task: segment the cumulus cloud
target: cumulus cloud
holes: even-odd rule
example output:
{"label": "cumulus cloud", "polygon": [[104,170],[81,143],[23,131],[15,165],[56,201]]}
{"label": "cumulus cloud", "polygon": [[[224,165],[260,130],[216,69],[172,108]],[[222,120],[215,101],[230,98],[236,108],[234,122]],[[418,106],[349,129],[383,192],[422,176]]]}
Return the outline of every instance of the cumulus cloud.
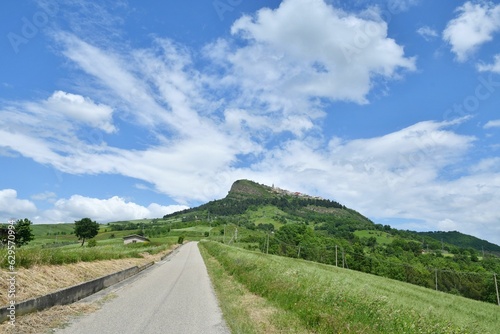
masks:
{"label": "cumulus cloud", "polygon": [[109,133],[113,132],[116,130],[112,123],[112,117],[113,109],[107,105],[97,104],[89,98],[86,98],[82,96],[61,91],[56,91],[47,100],[42,103],[46,110],[50,112],[66,116],[72,121],[78,121],[97,128]]}
{"label": "cumulus cloud", "polygon": [[37,209],[34,203],[28,200],[24,199],[19,199],[17,196],[17,191],[13,189],[2,189],[0,192],[0,216],[1,220],[5,221],[12,218],[19,219],[24,218],[31,215],[35,213]]}
{"label": "cumulus cloud", "polygon": [[[262,97],[260,101],[276,108],[293,109],[286,101],[296,101],[297,97],[306,98],[320,97],[336,100],[353,101],[359,103],[367,103],[367,95],[374,86],[377,78],[396,79],[400,70],[415,70],[415,58],[405,57],[404,48],[387,36],[387,25],[378,15],[376,11],[371,12],[371,18],[360,16],[337,9],[321,0],[285,0],[274,10],[266,8],[260,10],[253,16],[244,16],[235,22],[230,31],[247,45],[230,49],[227,44],[219,42],[212,47],[210,54],[220,62],[225,58],[229,60],[231,66],[228,80],[238,83],[250,95]],[[283,97],[280,102],[278,95]]]}
{"label": "cumulus cloud", "polygon": [[500,73],[500,54],[498,54],[494,56],[494,60],[493,63],[489,64],[481,63],[477,65],[477,67],[478,71],[483,72],[487,72]]}
{"label": "cumulus cloud", "polygon": [[458,61],[463,62],[467,60],[481,45],[492,40],[495,33],[500,30],[500,5],[496,5],[492,2],[487,1],[475,2],[469,1],[455,10],[459,14],[448,23],[443,33],[443,39],[451,45],[451,50],[456,56]]}
{"label": "cumulus cloud", "polygon": [[92,198],[79,195],[74,195],[67,199],[60,199],[55,202],[53,208],[47,211],[42,214],[45,220],[56,222],[71,222],[86,217],[88,217],[101,223],[113,221],[138,219],[147,218],[156,218],[161,217],[166,214],[185,209],[188,207],[180,205],[163,206],[155,203],[153,203],[146,207],[127,201],[121,197],[115,196],[108,199],[104,199]]}
{"label": "cumulus cloud", "polygon": [[189,208],[184,205],[163,205],[155,203],[151,203],[147,206],[143,206],[116,196],[106,199],[92,198],[79,195],[74,195],[69,198],[57,199],[57,195],[52,192],[46,192],[30,196],[34,200],[48,200],[51,204],[51,208],[44,210],[37,208],[35,204],[29,200],[17,198],[17,191],[13,189],[4,189],[0,191],[0,220],[5,221],[12,218],[16,219],[27,218],[31,220],[35,223],[68,223],[85,217],[89,217],[101,223],[113,221],[149,218],[157,218],[167,214],[182,210]]}

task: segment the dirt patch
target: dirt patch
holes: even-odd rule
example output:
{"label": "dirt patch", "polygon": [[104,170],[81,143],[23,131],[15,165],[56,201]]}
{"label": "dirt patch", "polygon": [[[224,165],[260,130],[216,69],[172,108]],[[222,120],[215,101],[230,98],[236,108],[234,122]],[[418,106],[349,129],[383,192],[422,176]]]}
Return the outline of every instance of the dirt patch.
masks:
{"label": "dirt patch", "polygon": [[241,303],[245,308],[250,318],[255,325],[255,327],[263,333],[282,333],[272,323],[271,319],[274,314],[277,313],[277,309],[269,305],[267,301],[263,298],[252,293],[242,287],[241,289],[246,292],[240,297]]}
{"label": "dirt patch", "polygon": [[97,303],[76,303],[71,305],[61,306],[56,306],[46,310],[25,315],[21,317],[16,317],[16,321],[15,325],[12,325],[7,322],[0,324],[0,333],[13,334],[23,333],[24,334],[30,334],[49,333],[54,328],[58,328],[62,327],[74,317],[93,312],[99,309],[100,305]]}

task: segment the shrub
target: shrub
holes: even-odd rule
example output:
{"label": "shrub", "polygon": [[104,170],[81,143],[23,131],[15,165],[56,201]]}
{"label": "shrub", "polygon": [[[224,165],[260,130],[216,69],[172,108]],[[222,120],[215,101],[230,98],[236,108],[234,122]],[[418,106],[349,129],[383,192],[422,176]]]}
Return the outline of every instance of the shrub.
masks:
{"label": "shrub", "polygon": [[182,244],[184,240],[184,236],[182,235],[178,237],[178,244]]}
{"label": "shrub", "polygon": [[88,242],[87,246],[89,247],[93,247],[97,246],[97,241],[94,239],[90,239]]}

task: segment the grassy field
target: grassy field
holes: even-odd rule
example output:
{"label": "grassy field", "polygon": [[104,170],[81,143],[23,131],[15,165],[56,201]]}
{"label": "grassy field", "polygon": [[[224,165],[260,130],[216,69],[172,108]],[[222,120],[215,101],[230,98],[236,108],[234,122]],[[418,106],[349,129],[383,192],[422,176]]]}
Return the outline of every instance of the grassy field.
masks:
{"label": "grassy field", "polygon": [[[227,322],[234,332],[243,333],[293,332],[338,333],[497,333],[500,326],[500,310],[498,306],[443,293],[380,277],[311,262],[262,254],[228,246],[213,242],[202,242],[200,245],[220,299]],[[261,320],[259,325],[251,326],[246,319],[251,319],[256,311],[234,303],[233,299],[258,301],[255,305],[263,305],[265,310],[258,316]],[[225,280],[224,285],[217,284],[217,280]],[[224,292],[226,286],[233,286]]]}
{"label": "grassy field", "polygon": [[283,224],[278,222],[274,220],[274,217],[279,216],[288,216],[283,211],[273,206],[263,206],[254,211],[250,210],[245,214],[249,217],[247,219],[252,222],[256,225],[263,224],[274,224],[275,229],[279,229]]}
{"label": "grassy field", "polygon": [[[75,263],[81,261],[87,262],[91,261],[139,257],[144,253],[155,254],[164,250],[177,242],[179,236],[183,236],[191,240],[198,240],[204,237],[206,232],[212,229],[208,226],[195,226],[182,229],[174,229],[169,233],[156,234],[159,237],[150,237],[150,243],[127,245],[123,245],[123,237],[132,234],[137,234],[140,228],[129,230],[112,230],[112,226],[105,224],[100,225],[99,233],[94,238],[97,243],[97,247],[88,247],[88,239],[81,248],[81,242],[74,233],[74,223],[65,224],[35,224],[31,225],[34,238],[30,243],[16,249],[16,267],[29,267],[34,265]],[[126,221],[112,222],[112,225],[143,224],[146,229],[154,223],[160,223],[166,225],[180,222],[179,219],[141,219]],[[0,248],[0,267],[7,268],[7,248]]]}
{"label": "grassy field", "polygon": [[[109,238],[105,238],[101,235],[96,236],[97,246],[93,247],[81,246],[81,243],[77,241],[73,234],[72,239],[68,239],[68,244],[61,241],[43,244],[35,243],[21,247],[16,250],[16,267],[24,267],[28,268],[34,265],[75,263],[82,261],[87,262],[99,260],[104,260],[130,258],[141,258],[143,253],[155,254],[163,251],[177,242],[177,236],[172,236],[157,238],[150,238],[151,242],[124,245],[121,237]],[[5,268],[8,266],[7,262],[6,249],[0,249],[1,267]],[[114,234],[130,234],[125,231],[113,232]]]}
{"label": "grassy field", "polygon": [[375,237],[377,241],[377,244],[381,244],[382,245],[387,244],[391,244],[395,237],[388,233],[380,231],[370,230],[359,230],[354,232],[354,235],[362,239],[362,238],[366,238]]}

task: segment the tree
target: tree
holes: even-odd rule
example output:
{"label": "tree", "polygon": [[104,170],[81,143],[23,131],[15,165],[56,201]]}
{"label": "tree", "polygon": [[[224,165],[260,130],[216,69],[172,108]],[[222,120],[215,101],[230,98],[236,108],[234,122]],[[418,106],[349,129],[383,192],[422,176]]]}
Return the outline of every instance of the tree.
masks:
{"label": "tree", "polygon": [[84,218],[78,221],[75,221],[75,224],[74,231],[79,240],[83,240],[81,245],[82,247],[86,239],[90,239],[97,235],[99,230],[99,225],[97,222],[93,221],[89,218]]}
{"label": "tree", "polygon": [[32,223],[29,219],[25,218],[23,219],[17,220],[15,224],[16,240],[16,246],[18,246],[19,247],[28,243],[34,239],[34,236],[32,232],[32,228],[31,227]]}

